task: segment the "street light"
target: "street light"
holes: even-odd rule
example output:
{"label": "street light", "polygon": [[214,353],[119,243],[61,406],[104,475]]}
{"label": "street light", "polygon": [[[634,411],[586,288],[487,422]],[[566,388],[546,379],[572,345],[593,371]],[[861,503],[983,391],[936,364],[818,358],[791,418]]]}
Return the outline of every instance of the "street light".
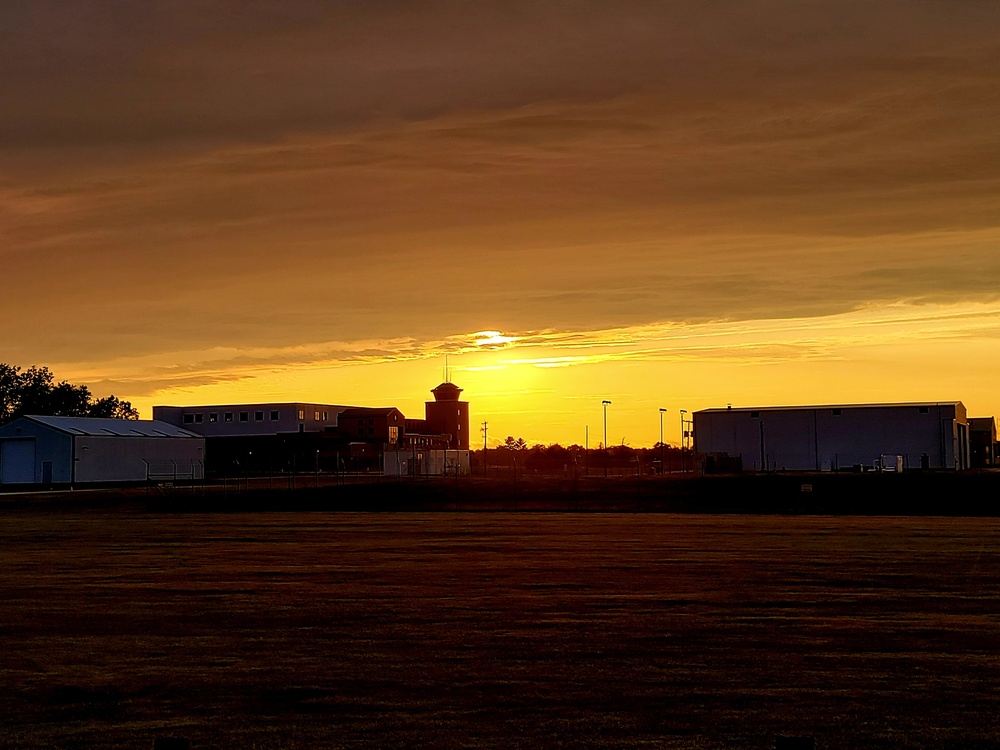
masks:
{"label": "street light", "polygon": [[684,409],[680,409],[681,437],[680,447],[681,455],[681,471],[683,475],[685,472],[684,449],[684,416],[688,411]]}
{"label": "street light", "polygon": [[663,415],[667,412],[667,408],[659,408],[659,415],[660,439],[661,477],[664,472],[664,446],[663,423]]}
{"label": "street light", "polygon": [[607,407],[613,403],[609,400],[603,400],[602,403],[603,408],[604,436],[603,445],[604,451],[605,477],[608,477],[608,465],[607,442]]}

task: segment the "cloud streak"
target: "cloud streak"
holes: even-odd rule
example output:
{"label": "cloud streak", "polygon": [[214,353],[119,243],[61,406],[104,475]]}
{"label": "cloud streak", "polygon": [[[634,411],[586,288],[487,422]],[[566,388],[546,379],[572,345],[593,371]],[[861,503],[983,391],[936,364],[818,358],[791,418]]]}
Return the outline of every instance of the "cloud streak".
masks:
{"label": "cloud streak", "polygon": [[[284,348],[174,353],[149,359],[123,359],[109,367],[119,374],[95,383],[97,389],[120,390],[140,397],[174,390],[251,379],[263,372],[273,373],[305,367],[318,371],[406,362],[441,361],[446,354],[454,355],[453,372],[486,373],[526,367],[563,368],[614,363],[655,363],[712,362],[759,365],[804,360],[841,360],[847,348],[877,347],[933,340],[948,341],[971,339],[1000,342],[1000,303],[973,305],[895,305],[862,309],[850,313],[819,317],[682,325],[667,323],[603,330],[571,331],[529,331],[503,336],[507,345],[497,348],[478,346],[480,333],[423,341],[414,340],[331,342]],[[105,362],[79,372],[85,377],[94,377],[110,366]],[[171,364],[177,360],[187,360],[185,365]]]}

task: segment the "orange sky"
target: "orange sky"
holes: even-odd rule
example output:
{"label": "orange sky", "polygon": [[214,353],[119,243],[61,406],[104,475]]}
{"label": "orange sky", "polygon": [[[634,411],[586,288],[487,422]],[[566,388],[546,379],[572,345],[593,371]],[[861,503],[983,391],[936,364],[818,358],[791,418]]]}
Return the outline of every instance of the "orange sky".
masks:
{"label": "orange sky", "polygon": [[1000,414],[993,378],[1000,356],[1000,11],[996,1],[668,2],[467,3],[159,2],[123,4],[12,1],[0,7],[0,362],[49,365],[59,376],[132,400],[147,417],[152,404],[296,399],[399,407],[418,416],[449,352],[453,377],[493,436],[568,443],[603,440],[601,400],[610,398],[608,442],[647,445],[658,439],[660,406],[667,440],[678,440],[678,410],[726,405],[962,399],[973,415]]}

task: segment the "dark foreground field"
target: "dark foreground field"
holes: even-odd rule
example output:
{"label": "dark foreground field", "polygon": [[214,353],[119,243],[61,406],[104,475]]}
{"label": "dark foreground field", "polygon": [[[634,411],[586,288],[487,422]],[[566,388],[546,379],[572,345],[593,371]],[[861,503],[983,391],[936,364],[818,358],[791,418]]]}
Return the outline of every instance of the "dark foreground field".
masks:
{"label": "dark foreground field", "polygon": [[154,736],[183,735],[196,748],[485,747],[772,748],[776,735],[813,735],[822,748],[1000,748],[1000,520],[990,519],[488,513],[137,514],[125,511],[6,508],[0,518],[0,746],[8,748],[150,748]]}

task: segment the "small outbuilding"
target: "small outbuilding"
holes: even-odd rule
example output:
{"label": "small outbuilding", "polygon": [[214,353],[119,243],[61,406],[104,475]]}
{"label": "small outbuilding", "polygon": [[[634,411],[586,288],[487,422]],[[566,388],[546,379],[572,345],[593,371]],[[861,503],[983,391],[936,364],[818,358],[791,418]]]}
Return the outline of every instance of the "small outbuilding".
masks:
{"label": "small outbuilding", "polygon": [[38,416],[24,416],[0,427],[0,484],[7,485],[136,482],[158,479],[190,480],[204,478],[205,439],[199,435],[161,421]]}

